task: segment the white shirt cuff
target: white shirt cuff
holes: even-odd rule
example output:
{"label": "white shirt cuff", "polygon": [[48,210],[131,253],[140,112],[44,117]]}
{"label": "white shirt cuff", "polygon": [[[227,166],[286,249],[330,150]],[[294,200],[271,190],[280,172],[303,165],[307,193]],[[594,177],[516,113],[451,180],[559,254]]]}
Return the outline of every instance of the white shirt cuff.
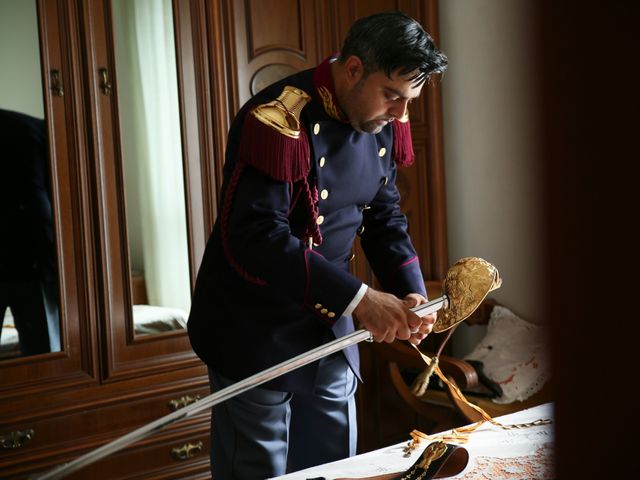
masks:
{"label": "white shirt cuff", "polygon": [[350,316],[362,299],[367,291],[368,287],[367,285],[363,283],[358,291],[343,313],[344,316]]}

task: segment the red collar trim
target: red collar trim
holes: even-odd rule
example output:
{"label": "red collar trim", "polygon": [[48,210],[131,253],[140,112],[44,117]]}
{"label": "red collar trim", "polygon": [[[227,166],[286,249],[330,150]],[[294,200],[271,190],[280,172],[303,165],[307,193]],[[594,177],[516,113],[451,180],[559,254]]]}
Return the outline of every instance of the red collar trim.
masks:
{"label": "red collar trim", "polygon": [[317,66],[314,72],[313,79],[314,89],[326,112],[331,117],[342,122],[349,123],[344,113],[338,105],[337,98],[330,70],[331,61],[337,58],[337,53],[325,59],[321,64]]}

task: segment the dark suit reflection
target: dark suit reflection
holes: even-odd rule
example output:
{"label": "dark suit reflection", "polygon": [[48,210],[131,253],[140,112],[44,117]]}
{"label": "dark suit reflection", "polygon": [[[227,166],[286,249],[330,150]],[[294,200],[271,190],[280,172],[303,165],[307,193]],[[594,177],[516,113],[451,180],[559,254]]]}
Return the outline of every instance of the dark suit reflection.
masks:
{"label": "dark suit reflection", "polygon": [[7,309],[11,309],[19,339],[21,354],[26,356],[60,350],[56,257],[51,205],[48,145],[45,124],[43,120],[21,113],[0,109],[0,327],[2,327]]}

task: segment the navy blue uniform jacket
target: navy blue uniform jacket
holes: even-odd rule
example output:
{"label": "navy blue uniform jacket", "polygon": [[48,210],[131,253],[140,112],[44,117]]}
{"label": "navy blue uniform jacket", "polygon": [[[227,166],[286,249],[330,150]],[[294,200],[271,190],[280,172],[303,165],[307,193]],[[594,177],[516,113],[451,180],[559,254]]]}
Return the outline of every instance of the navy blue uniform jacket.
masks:
{"label": "navy blue uniform jacket", "polygon": [[50,196],[47,135],[44,120],[33,117],[22,113],[0,109],[0,143],[2,150],[0,157],[0,178],[2,182],[0,189],[0,282],[49,281],[56,281],[56,258]]}
{"label": "navy blue uniform jacket", "polygon": [[[364,252],[383,288],[401,298],[412,292],[426,294],[417,256],[407,233],[406,217],[399,210],[399,194],[395,185],[396,165],[392,158],[393,130],[389,123],[379,134],[358,133],[350,125],[329,116],[313,87],[313,68],[291,76],[266,88],[245,104],[233,122],[228,137],[222,194],[224,204],[206,248],[197,279],[188,325],[192,348],[208,366],[230,379],[240,380],[355,330],[353,318],[342,315],[363,283],[349,272],[349,260],[355,236],[360,235]],[[300,194],[300,184],[275,180],[253,166],[244,168],[231,197],[226,193],[234,169],[245,117],[252,108],[276,99],[287,85],[300,88],[313,98],[302,110],[301,122],[307,133],[311,156],[308,183],[317,188],[318,223],[324,241],[311,249],[302,237],[309,215]],[[268,382],[264,387],[284,391],[311,391],[318,366],[316,362]],[[223,247],[220,218],[227,215],[228,243],[235,261],[230,261]],[[353,346],[343,350],[354,372],[359,376],[358,348]],[[238,273],[239,268],[264,281],[257,283]]]}

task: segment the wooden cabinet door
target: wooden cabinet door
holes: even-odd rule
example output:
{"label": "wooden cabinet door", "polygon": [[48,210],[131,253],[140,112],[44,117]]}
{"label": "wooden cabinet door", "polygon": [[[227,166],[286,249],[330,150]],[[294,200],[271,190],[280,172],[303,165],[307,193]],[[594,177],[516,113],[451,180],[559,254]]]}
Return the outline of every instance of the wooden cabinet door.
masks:
{"label": "wooden cabinet door", "polygon": [[[153,336],[136,336],[132,326],[132,298],[131,263],[129,251],[121,137],[124,128],[117,113],[119,89],[114,49],[114,27],[111,1],[39,0],[34,15],[38,25],[43,91],[34,93],[43,96],[49,147],[48,169],[51,173],[52,209],[56,245],[62,346],[58,353],[0,360],[0,390],[3,400],[22,388],[33,386],[33,392],[53,384],[58,390],[66,385],[132,376],[137,372],[151,373],[199,365],[184,330]],[[184,0],[166,2],[173,17],[175,51],[169,54],[177,59],[175,74],[177,106],[178,150],[182,162],[186,225],[184,234],[188,249],[186,289],[190,293],[211,227],[215,209],[215,179],[210,174],[213,164],[207,163],[210,156],[208,108],[203,99],[209,90],[200,77],[207,77],[206,65],[193,60],[206,46],[206,34],[195,12],[204,10],[204,5]]]}
{"label": "wooden cabinet door", "polygon": [[43,97],[45,126],[49,152],[45,160],[49,174],[51,219],[57,253],[55,260],[60,327],[60,351],[32,356],[24,356],[0,360],[0,425],[6,424],[18,408],[45,409],[49,407],[35,401],[43,391],[96,382],[97,366],[92,346],[97,331],[89,320],[94,313],[94,302],[89,285],[94,268],[91,253],[85,249],[85,240],[90,233],[90,212],[81,207],[88,195],[87,168],[82,163],[81,149],[84,132],[79,94],[81,86],[76,74],[79,67],[75,47],[77,40],[71,26],[73,11],[66,15],[60,15],[61,2],[42,0],[37,3],[37,21],[39,38],[42,91],[32,93]]}
{"label": "wooden cabinet door", "polygon": [[[90,132],[88,148],[94,183],[94,210],[99,282],[95,285],[101,302],[100,317],[103,382],[195,366],[200,363],[191,349],[186,330],[191,292],[199,260],[203,253],[207,235],[203,214],[206,209],[204,188],[211,188],[203,176],[201,135],[206,126],[200,123],[200,111],[185,108],[197,104],[196,72],[193,57],[193,39],[187,1],[139,3],[115,0],[81,2],[80,13],[85,50],[87,105]],[[166,332],[140,333],[138,310],[148,307],[177,310],[163,298],[173,296],[172,288],[182,289],[180,311],[175,318],[182,327]],[[133,278],[141,278],[144,300],[137,301],[134,297]],[[152,295],[152,284],[158,284],[155,301]],[[171,283],[172,276],[179,276],[180,282]],[[164,196],[172,196],[174,200],[164,200]],[[135,235],[140,236],[138,249]],[[170,245],[165,237],[172,237]]]}

